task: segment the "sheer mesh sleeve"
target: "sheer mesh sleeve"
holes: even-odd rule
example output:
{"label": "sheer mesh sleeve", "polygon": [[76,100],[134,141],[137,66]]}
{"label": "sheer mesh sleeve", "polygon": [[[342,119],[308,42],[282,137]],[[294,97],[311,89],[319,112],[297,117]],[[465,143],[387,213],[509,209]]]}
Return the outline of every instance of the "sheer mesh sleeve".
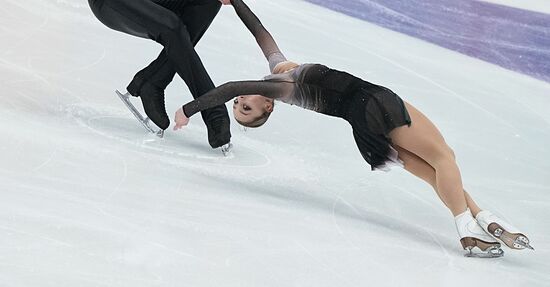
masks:
{"label": "sheer mesh sleeve", "polygon": [[242,0],[231,0],[231,3],[239,17],[251,33],[252,33],[269,63],[270,71],[272,72],[276,65],[287,60],[280,50],[272,36],[265,28],[257,17]]}
{"label": "sheer mesh sleeve", "polygon": [[296,85],[294,82],[280,81],[240,81],[236,82],[228,82],[188,103],[183,106],[183,110],[186,116],[190,117],[199,112],[222,104],[240,95],[260,95],[274,99],[283,99],[291,97],[296,90]]}

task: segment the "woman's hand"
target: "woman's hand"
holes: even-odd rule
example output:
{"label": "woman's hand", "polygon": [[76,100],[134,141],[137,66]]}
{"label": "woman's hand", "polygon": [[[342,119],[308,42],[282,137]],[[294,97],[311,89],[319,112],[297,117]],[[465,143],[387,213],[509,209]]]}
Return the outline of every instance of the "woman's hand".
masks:
{"label": "woman's hand", "polygon": [[175,116],[175,125],[173,129],[175,131],[176,131],[182,128],[188,124],[189,123],[189,119],[185,114],[183,111],[183,108],[180,108],[176,111]]}
{"label": "woman's hand", "polygon": [[231,4],[231,0],[218,0],[224,5],[230,5]]}

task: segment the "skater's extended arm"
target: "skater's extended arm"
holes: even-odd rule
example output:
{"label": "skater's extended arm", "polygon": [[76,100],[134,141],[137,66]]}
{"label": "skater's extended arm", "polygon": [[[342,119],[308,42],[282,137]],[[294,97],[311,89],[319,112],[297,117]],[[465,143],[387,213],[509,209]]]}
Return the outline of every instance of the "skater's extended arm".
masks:
{"label": "skater's extended arm", "polygon": [[220,86],[219,87],[208,92],[202,96],[186,104],[182,108],[184,113],[188,118],[199,112],[222,104],[240,95],[260,95],[274,99],[281,99],[290,97],[294,93],[295,87],[295,82],[275,81],[239,81],[237,82],[229,82]]}
{"label": "skater's extended arm", "polygon": [[280,50],[272,36],[266,29],[258,18],[242,0],[231,0],[231,3],[239,17],[248,29],[253,35],[269,63],[270,69],[272,72],[276,65],[287,60]]}

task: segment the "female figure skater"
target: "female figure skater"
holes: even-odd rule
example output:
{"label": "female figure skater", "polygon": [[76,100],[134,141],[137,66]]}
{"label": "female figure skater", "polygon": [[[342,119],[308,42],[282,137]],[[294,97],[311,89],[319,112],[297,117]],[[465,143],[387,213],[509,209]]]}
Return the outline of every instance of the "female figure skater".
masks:
{"label": "female figure skater", "polygon": [[[137,73],[127,89],[130,94],[141,99],[146,114],[155,124],[163,130],[169,127],[170,121],[165,109],[164,90],[172,80],[176,72],[186,83],[194,98],[207,92],[215,87],[194,48],[197,43],[208,28],[221,7],[221,3],[216,0],[88,0],[90,7],[97,18],[109,28],[135,36],[153,40],[161,44],[164,48],[156,59],[147,67]],[[208,129],[208,137],[209,143],[214,149],[228,144],[231,138],[229,117],[225,105],[221,104],[202,111],[202,117]]]}
{"label": "female figure skater", "polygon": [[196,113],[234,98],[234,116],[237,121],[246,127],[258,127],[265,123],[274,108],[274,99],[331,116],[339,117],[349,122],[353,129],[353,134],[363,158],[371,165],[372,169],[384,169],[389,165],[401,165],[408,171],[432,185],[436,192],[455,217],[455,222],[462,246],[467,252],[466,256],[495,257],[504,255],[497,238],[511,248],[518,249],[531,248],[527,237],[509,224],[488,211],[482,211],[463,188],[459,169],[455,161],[454,154],[432,122],[418,110],[387,88],[365,81],[347,73],[331,69],[319,64],[307,64],[299,65],[286,60],[270,34],[242,0],[220,0],[225,4],[232,4],[238,15],[256,39],[268,61],[273,74],[260,81],[229,82],[211,91],[178,109],[175,116],[175,130],[180,129],[188,123],[190,117]]}

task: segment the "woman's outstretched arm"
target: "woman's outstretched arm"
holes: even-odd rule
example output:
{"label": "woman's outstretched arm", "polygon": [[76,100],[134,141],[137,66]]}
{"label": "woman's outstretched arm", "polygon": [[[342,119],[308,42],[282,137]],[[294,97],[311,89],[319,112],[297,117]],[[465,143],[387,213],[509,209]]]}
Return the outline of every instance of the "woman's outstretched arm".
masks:
{"label": "woman's outstretched arm", "polygon": [[[269,63],[270,71],[272,72],[276,65],[287,60],[280,50],[272,36],[266,29],[258,18],[242,0],[230,0],[231,3],[239,17],[248,29],[253,35]],[[228,1],[222,1],[224,4]]]}
{"label": "woman's outstretched arm", "polygon": [[277,81],[238,81],[236,82],[229,82],[218,87],[212,90],[192,101],[184,105],[177,111],[175,120],[176,124],[174,131],[186,125],[190,117],[197,113],[210,108],[223,104],[240,95],[261,95],[273,99],[283,99],[292,96],[295,90],[295,82]]}
{"label": "woman's outstretched arm", "polygon": [[261,95],[273,99],[277,99],[284,98],[292,93],[294,87],[294,83],[290,82],[260,81],[237,81],[224,84],[212,90],[192,101],[186,104],[182,107],[186,116],[190,117],[197,113],[215,106],[223,104],[240,95]]}

